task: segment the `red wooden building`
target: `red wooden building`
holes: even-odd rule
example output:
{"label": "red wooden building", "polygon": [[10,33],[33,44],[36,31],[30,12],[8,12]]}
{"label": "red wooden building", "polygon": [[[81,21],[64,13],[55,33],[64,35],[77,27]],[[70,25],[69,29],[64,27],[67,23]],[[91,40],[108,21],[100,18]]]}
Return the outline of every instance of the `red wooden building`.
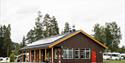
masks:
{"label": "red wooden building", "polygon": [[[78,31],[77,31],[65,34],[55,36],[39,40],[30,44],[29,44],[25,47],[21,49],[22,53],[29,53],[29,62],[43,62],[48,63],[46,62],[51,63],[93,63],[91,62],[96,63],[94,62],[99,63],[103,63],[103,58],[102,56],[104,49],[109,48],[103,44],[95,39],[93,37],[81,30],[80,30]],[[21,60],[24,61],[24,59]]]}

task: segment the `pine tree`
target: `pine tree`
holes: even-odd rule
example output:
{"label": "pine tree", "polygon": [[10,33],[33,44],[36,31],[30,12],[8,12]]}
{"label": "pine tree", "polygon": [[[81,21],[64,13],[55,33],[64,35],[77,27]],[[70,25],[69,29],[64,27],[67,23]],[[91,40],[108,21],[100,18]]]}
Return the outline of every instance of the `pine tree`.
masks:
{"label": "pine tree", "polygon": [[3,29],[1,25],[0,26],[0,37],[3,37],[3,32],[2,31]]}
{"label": "pine tree", "polygon": [[11,48],[12,42],[10,37],[11,37],[10,29],[11,31],[10,25],[11,24],[9,24],[6,31],[5,36],[5,41],[7,44],[7,56],[10,56],[11,49],[12,47]]}
{"label": "pine tree", "polygon": [[51,19],[49,15],[50,14],[46,14],[43,21],[43,26],[45,31],[44,36],[47,37],[51,36],[51,27],[50,29],[51,25]]}
{"label": "pine tree", "polygon": [[20,46],[21,48],[26,46],[26,40],[24,35],[22,41],[20,44]]}
{"label": "pine tree", "polygon": [[34,30],[31,29],[27,34],[27,38],[25,39],[29,42],[27,43],[31,43],[35,41],[35,34]]}
{"label": "pine tree", "polygon": [[41,19],[42,17],[40,10],[38,13],[38,18],[37,16],[34,29],[35,33],[35,41],[39,40],[39,39],[43,38],[43,31]]}
{"label": "pine tree", "polygon": [[96,39],[101,42],[105,44],[106,44],[106,36],[104,30],[105,32],[105,28],[102,26],[99,25],[101,24],[95,24],[93,32],[94,30],[95,34],[94,35],[95,39]]}
{"label": "pine tree", "polygon": [[58,35],[59,33],[59,31],[58,24],[55,17],[53,16],[51,19],[51,35]]}
{"label": "pine tree", "polygon": [[44,25],[45,35],[45,37],[53,36],[59,34],[59,31],[58,24],[55,17],[53,15],[52,19],[49,15],[50,14],[46,14],[45,16],[42,24]]}
{"label": "pine tree", "polygon": [[43,34],[43,29],[41,19],[42,21],[42,16],[40,10],[38,13],[38,16],[37,16],[34,29],[32,29],[27,33],[27,37],[26,40],[30,43],[31,43],[40,39],[44,37]]}
{"label": "pine tree", "polygon": [[4,43],[4,47],[7,47],[5,49],[7,53],[6,57],[7,56],[9,56],[12,49],[11,50],[12,46],[11,48],[12,42],[10,36],[11,35],[10,32],[11,28],[10,27],[10,23],[7,28],[4,24],[3,29],[4,29],[3,32],[4,36],[4,40],[2,40],[6,43]]}
{"label": "pine tree", "polygon": [[5,50],[4,44],[4,40],[2,39],[4,39],[3,34],[3,26],[1,24],[0,29],[0,47],[1,45],[0,50],[0,57],[4,57],[2,56],[6,54],[3,53],[5,53],[4,49]]}

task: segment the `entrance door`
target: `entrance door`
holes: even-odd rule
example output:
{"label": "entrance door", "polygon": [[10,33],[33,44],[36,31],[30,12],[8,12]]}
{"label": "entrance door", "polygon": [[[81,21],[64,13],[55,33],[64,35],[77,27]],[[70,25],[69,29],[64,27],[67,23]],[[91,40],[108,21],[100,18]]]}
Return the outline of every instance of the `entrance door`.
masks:
{"label": "entrance door", "polygon": [[96,63],[96,51],[94,50],[92,50],[92,58],[91,59],[92,63]]}

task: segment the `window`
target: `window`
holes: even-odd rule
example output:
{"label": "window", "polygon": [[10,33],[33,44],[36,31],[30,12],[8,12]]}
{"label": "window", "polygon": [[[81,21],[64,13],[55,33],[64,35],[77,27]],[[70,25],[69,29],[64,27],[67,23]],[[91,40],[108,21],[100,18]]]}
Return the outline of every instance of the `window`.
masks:
{"label": "window", "polygon": [[84,48],[86,49],[81,49],[80,52],[81,55],[80,56],[81,58],[86,59],[90,59],[90,54],[91,56],[90,51],[91,53],[90,49],[88,49]]}
{"label": "window", "polygon": [[79,49],[75,49],[74,52],[74,57],[75,59],[79,59],[80,57],[80,50]]}
{"label": "window", "polygon": [[63,59],[66,59],[68,56],[67,49],[63,49]]}
{"label": "window", "polygon": [[90,59],[90,49],[86,49],[86,59]]}
{"label": "window", "polygon": [[85,58],[85,49],[81,49],[80,52],[81,55],[80,56],[81,58]]}
{"label": "window", "polygon": [[73,48],[65,48],[67,49],[63,49],[63,59],[74,59],[72,58],[77,59],[81,59],[79,58],[86,59],[90,59],[91,55],[90,57],[91,53],[91,50],[89,48],[81,49],[74,49],[73,51]]}
{"label": "window", "polygon": [[69,48],[71,49],[68,48],[67,49],[63,49],[63,59],[73,59],[73,49]]}
{"label": "window", "polygon": [[68,54],[69,54],[68,57],[69,59],[73,59],[73,49],[69,49]]}

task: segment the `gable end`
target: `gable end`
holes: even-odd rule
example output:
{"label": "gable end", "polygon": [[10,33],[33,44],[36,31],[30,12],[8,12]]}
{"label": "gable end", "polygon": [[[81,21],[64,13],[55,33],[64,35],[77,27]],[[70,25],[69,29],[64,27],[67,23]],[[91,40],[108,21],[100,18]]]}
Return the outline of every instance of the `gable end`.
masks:
{"label": "gable end", "polygon": [[70,38],[75,35],[79,33],[81,33],[85,35],[89,38],[91,39],[96,43],[106,49],[109,48],[103,44],[88,34],[81,30],[73,33],[72,33],[69,35],[55,42],[48,47],[50,48],[64,41],[65,40]]}

